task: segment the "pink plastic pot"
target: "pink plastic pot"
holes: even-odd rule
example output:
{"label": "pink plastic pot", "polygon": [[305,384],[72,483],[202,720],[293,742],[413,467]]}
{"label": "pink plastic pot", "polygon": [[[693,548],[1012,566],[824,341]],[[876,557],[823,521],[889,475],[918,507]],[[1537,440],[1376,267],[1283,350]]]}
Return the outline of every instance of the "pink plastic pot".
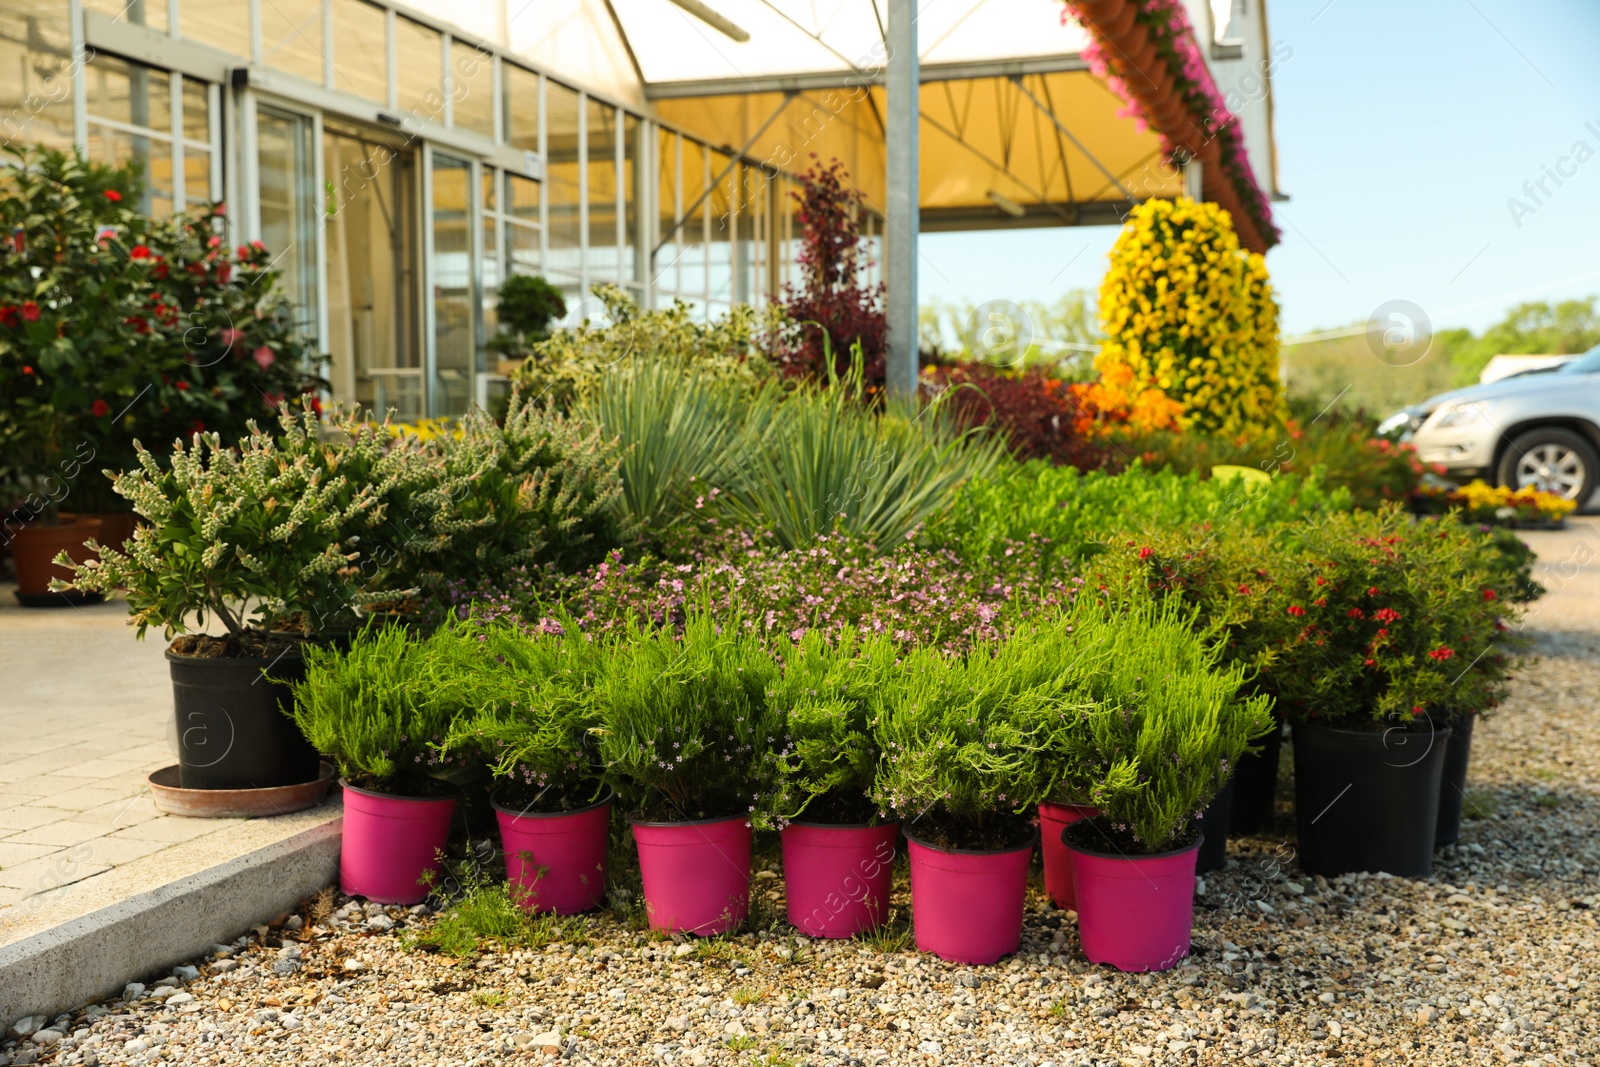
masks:
{"label": "pink plastic pot", "polygon": [[425,874],[439,872],[438,855],[447,844],[456,798],[417,798],[386,795],[355,787],[341,780],[344,800],[339,884],[344,893],[381,903],[413,905],[423,900],[429,891],[420,883]]}
{"label": "pink plastic pot", "polygon": [[710,936],[736,929],[748,914],[752,829],[744,815],[690,822],[657,823],[634,821],[632,827],[638,851],[649,925],[653,929]]}
{"label": "pink plastic pot", "polygon": [[504,848],[508,881],[519,895],[519,902],[529,912],[573,915],[593,909],[602,902],[606,888],[608,836],[612,797],[609,793],[600,801],[580,809],[557,813],[526,812],[494,802]]}
{"label": "pink plastic pot", "polygon": [[789,922],[800,931],[813,937],[842,938],[878,928],[886,921],[899,826],[897,822],[873,826],[790,823],[781,833]]}
{"label": "pink plastic pot", "polygon": [[1124,855],[1087,850],[1069,840],[1077,896],[1080,938],[1084,955],[1093,963],[1109,963],[1120,970],[1136,972],[1170,969],[1190,951],[1196,859],[1200,844],[1198,840],[1185,848],[1154,855]]}
{"label": "pink plastic pot", "polygon": [[907,835],[916,948],[950,961],[988,965],[1017,950],[1020,940],[1028,870],[1032,854],[1032,842],[1006,851],[976,851],[948,850],[926,844]]}
{"label": "pink plastic pot", "polygon": [[1041,853],[1047,894],[1056,905],[1066,910],[1076,910],[1077,906],[1074,886],[1071,854],[1061,836],[1066,827],[1080,820],[1097,816],[1098,809],[1088,806],[1041,802],[1038,807],[1041,838]]}

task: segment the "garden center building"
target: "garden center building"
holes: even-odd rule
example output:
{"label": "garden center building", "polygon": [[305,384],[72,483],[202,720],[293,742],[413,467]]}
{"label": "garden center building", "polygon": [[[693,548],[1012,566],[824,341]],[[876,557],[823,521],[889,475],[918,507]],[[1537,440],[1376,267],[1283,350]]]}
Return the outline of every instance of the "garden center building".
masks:
{"label": "garden center building", "polygon": [[[646,305],[682,298],[704,313],[768,298],[790,279],[796,229],[789,192],[813,155],[841,159],[870,206],[864,229],[894,280],[894,242],[883,240],[894,188],[912,188],[923,231],[1116,223],[1132,201],[1189,190],[1236,210],[1241,186],[1212,165],[1175,167],[1162,149],[1182,136],[1144,128],[1085,60],[1090,30],[1063,19],[1060,0],[923,0],[917,7],[911,76],[922,88],[907,128],[914,180],[890,182],[893,152],[894,0],[439,0],[408,6],[361,0],[0,0],[0,121],[5,139],[81,147],[93,160],[144,162],[149,212],[163,213],[225,201],[231,242],[263,239],[329,365],[336,397],[397,408],[402,417],[455,414],[497,389],[496,365],[485,351],[498,281],[511,273],[540,272],[567,291],[574,318],[594,310],[584,298],[594,283],[616,282]],[[1275,196],[1270,75],[1289,53],[1270,46],[1262,0],[1185,0],[1198,51],[1243,138],[1243,169],[1264,204]],[[1264,249],[1271,223],[1258,223],[1244,242]],[[1108,18],[1111,48],[1130,20]]]}

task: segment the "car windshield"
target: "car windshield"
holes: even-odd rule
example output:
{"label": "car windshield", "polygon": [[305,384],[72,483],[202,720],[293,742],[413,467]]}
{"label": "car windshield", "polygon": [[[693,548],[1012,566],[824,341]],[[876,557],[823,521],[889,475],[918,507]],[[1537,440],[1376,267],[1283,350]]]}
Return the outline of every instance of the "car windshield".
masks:
{"label": "car windshield", "polygon": [[1600,372],[1600,346],[1597,346],[1578,358],[1559,367],[1556,372],[1562,374],[1583,374]]}

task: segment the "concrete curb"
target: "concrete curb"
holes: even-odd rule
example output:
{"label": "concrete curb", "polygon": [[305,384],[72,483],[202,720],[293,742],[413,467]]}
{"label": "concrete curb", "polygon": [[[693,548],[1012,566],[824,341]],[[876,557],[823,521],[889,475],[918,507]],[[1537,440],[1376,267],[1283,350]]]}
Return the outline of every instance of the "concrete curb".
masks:
{"label": "concrete curb", "polygon": [[205,954],[213,944],[232,940],[250,927],[278,915],[337,879],[342,820],[338,816],[287,838],[107,906],[0,948],[0,1021],[34,1015],[52,1016],[120,992],[124,985]]}

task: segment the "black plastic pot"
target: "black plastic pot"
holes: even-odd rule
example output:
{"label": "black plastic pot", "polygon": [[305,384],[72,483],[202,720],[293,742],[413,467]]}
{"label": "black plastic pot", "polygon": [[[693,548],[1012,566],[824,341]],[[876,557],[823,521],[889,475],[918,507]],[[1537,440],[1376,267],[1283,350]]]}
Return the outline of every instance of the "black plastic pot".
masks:
{"label": "black plastic pot", "polygon": [[1257,835],[1273,826],[1279,764],[1282,742],[1281,723],[1259,742],[1263,750],[1258,754],[1247,754],[1240,759],[1233,778],[1234,788],[1231,813],[1227,824],[1230,835],[1235,838]]}
{"label": "black plastic pot", "polygon": [[1230,830],[1230,820],[1235,801],[1235,778],[1231,778],[1206,809],[1200,824],[1203,835],[1196,861],[1196,872],[1201,874],[1222,868],[1226,861],[1226,848]]}
{"label": "black plastic pot", "polygon": [[1310,724],[1295,724],[1293,735],[1299,861],[1306,871],[1326,875],[1362,871],[1420,878],[1431,873],[1441,784],[1451,728],[1425,722],[1419,728],[1379,730],[1345,730]]}
{"label": "black plastic pot", "polygon": [[1436,830],[1435,849],[1454,844],[1458,840],[1475,718],[1476,714],[1451,722],[1452,734],[1446,751],[1439,803],[1439,810]]}
{"label": "black plastic pot", "polygon": [[277,787],[313,781],[319,776],[319,757],[288,715],[293,703],[288,683],[267,678],[292,681],[305,677],[305,662],[296,654],[275,658],[209,658],[177,655],[167,652],[173,684],[180,786],[187,789],[244,789]]}

